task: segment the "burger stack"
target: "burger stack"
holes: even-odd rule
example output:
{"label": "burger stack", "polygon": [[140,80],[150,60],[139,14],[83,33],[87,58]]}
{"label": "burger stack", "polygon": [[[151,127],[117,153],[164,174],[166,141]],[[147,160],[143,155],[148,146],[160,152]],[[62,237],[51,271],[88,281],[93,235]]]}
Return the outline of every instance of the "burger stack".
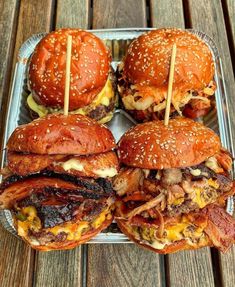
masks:
{"label": "burger stack", "polygon": [[[88,241],[112,223],[114,217],[122,232],[139,245],[159,253],[169,253],[187,249],[195,249],[206,246],[214,246],[225,252],[235,240],[235,220],[225,211],[226,199],[234,193],[234,186],[230,174],[232,163],[231,155],[221,145],[219,138],[212,130],[192,120],[208,113],[213,105],[213,95],[216,89],[214,78],[214,65],[211,52],[206,44],[195,35],[179,29],[160,29],[145,33],[131,43],[116,72],[117,81],[111,65],[110,53],[103,42],[93,34],[79,29],[61,29],[47,35],[40,41],[30,59],[28,70],[28,86],[30,93],[26,101],[32,118],[37,118],[28,124],[20,126],[12,133],[7,145],[7,165],[2,171],[3,179],[0,189],[0,207],[11,211],[17,233],[34,248],[41,250],[70,249]],[[111,120],[117,101],[116,86],[124,109],[140,123],[125,133],[117,145],[111,132],[102,124]],[[73,36],[70,81],[69,116],[61,115],[64,103],[66,40],[68,35]],[[174,42],[177,48],[169,126],[164,125],[162,121],[165,112],[171,51]]]}

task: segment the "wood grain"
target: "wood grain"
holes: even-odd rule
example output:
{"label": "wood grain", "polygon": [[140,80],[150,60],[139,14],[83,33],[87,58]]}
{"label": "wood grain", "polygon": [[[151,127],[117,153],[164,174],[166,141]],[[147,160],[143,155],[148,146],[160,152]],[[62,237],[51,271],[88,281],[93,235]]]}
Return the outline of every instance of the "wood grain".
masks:
{"label": "wood grain", "polygon": [[[0,37],[1,41],[0,46],[0,109],[0,138],[2,138],[4,127],[5,110],[4,107],[6,106],[8,99],[8,92],[10,84],[11,72],[12,65],[13,61],[12,62],[12,57],[14,50],[15,33],[17,21],[18,11],[18,1],[14,0],[7,1],[0,1]],[[0,150],[1,148],[1,142],[0,144]]]}
{"label": "wood grain", "polygon": [[81,276],[80,277],[81,263],[81,248],[77,248],[72,250],[66,251],[36,252],[35,261],[34,284],[32,285],[39,287],[39,286],[46,287],[44,286],[56,287],[58,286],[63,287],[76,286],[80,286]]}
{"label": "wood grain", "polygon": [[116,245],[108,244],[104,245],[89,246],[88,258],[87,283],[87,287],[105,286],[110,287],[122,286],[124,287],[133,286],[137,287],[148,286],[163,286],[164,274],[164,270],[160,270],[163,266],[162,262],[163,258],[149,251],[143,250],[132,244],[122,244]]}
{"label": "wood grain", "polygon": [[233,49],[235,46],[235,4],[234,0],[222,0],[222,2],[224,2],[226,4],[227,8],[227,14],[224,15],[227,17],[229,18],[226,20],[228,20],[232,35],[233,45]]}
{"label": "wood grain", "polygon": [[195,0],[189,0],[189,11],[191,19],[191,23],[193,28],[203,31],[207,34],[212,37],[216,44],[218,48],[220,55],[222,59],[224,74],[225,82],[228,95],[229,103],[229,108],[231,119],[233,123],[233,127],[232,129],[233,135],[233,139],[235,139],[235,107],[234,103],[235,99],[235,95],[234,91],[235,89],[235,85],[232,66],[231,59],[227,37],[221,2],[216,0],[211,1],[203,0],[193,1]]}
{"label": "wood grain", "polygon": [[[190,282],[190,286],[212,286],[213,280],[213,271],[210,253],[210,249],[208,248],[202,250],[181,252],[179,253],[168,255],[166,257],[167,281],[170,286],[183,286],[185,282]],[[184,28],[184,17],[182,1],[176,0],[178,1],[168,0],[166,1],[162,0],[157,1],[150,1],[151,11],[151,19],[152,23],[156,28],[167,27],[175,27]],[[204,285],[200,285],[202,282],[201,274],[202,270],[203,269],[208,278]]]}
{"label": "wood grain", "polygon": [[[33,273],[34,251],[31,249],[24,243],[10,234],[1,227],[0,230],[1,234],[0,245],[0,256],[1,260],[0,269],[0,282],[1,287],[18,286],[31,286]],[[51,1],[41,0],[40,1],[34,0],[29,1],[25,0],[22,0],[20,4],[19,17],[18,19],[16,39],[12,39],[12,45],[15,45],[12,75],[14,70],[17,55],[19,48],[26,39],[33,34],[44,31],[49,31],[50,25]],[[8,92],[2,106],[2,114],[5,114]],[[12,1],[0,1],[0,7],[3,3],[12,3]],[[8,13],[8,17],[12,20],[12,16]],[[6,53],[5,57],[9,57],[5,49]],[[9,22],[9,19],[5,20]],[[12,8],[13,9],[15,4],[14,4]]]}
{"label": "wood grain", "polygon": [[[113,244],[105,245],[88,245],[87,286],[124,286],[162,286],[164,281],[163,277],[164,273],[160,268],[163,268],[164,264],[162,264],[163,258],[156,254],[140,249],[134,245],[130,244]],[[146,27],[146,18],[145,1],[140,0],[136,1],[131,0],[127,1],[114,1],[116,0],[108,1],[106,0],[102,1],[94,0],[93,5],[93,28],[129,27]],[[147,276],[143,276],[143,274],[148,274]]]}
{"label": "wood grain", "polygon": [[220,253],[220,267],[222,271],[221,273],[223,286],[226,287],[234,287],[235,285],[235,271],[234,273],[235,265],[235,248],[233,247],[228,253],[224,254]]}
{"label": "wood grain", "polygon": [[[76,249],[69,251],[59,251],[44,253],[37,252],[35,259],[35,265],[34,286],[56,286],[80,286],[82,278],[81,276],[82,268],[81,264],[82,256],[82,247],[77,247]],[[59,1],[57,3],[57,9],[55,25],[56,28],[67,27],[88,28],[88,22],[89,8],[88,1]]]}
{"label": "wood grain", "polygon": [[147,23],[146,16],[146,9],[144,0],[118,0],[120,1],[112,0],[93,0],[93,20],[92,25],[93,29],[111,28],[132,27],[146,27]]}
{"label": "wood grain", "polygon": [[179,253],[173,254],[168,256],[168,268],[169,266],[168,275],[168,282],[169,286],[174,287],[188,286],[193,287],[210,287],[214,286],[213,272],[212,263],[210,256],[209,248],[199,250],[195,251],[184,251]]}
{"label": "wood grain", "polygon": [[11,67],[11,63],[12,45],[11,40],[13,39],[14,35],[13,36],[14,30],[14,24],[17,13],[17,1],[15,0],[11,0],[7,1],[0,1],[0,37],[1,41],[0,56],[0,107],[6,82],[6,79],[9,73],[9,71]]}
{"label": "wood grain", "polygon": [[[229,104],[230,117],[232,125],[233,139],[235,134],[235,104],[234,106],[235,98],[235,85],[230,54],[225,25],[221,3],[220,1],[215,1],[199,0],[197,1],[189,0],[189,10],[191,18],[192,27],[203,31],[213,38],[219,50],[222,60],[223,64],[225,81],[228,94]],[[234,286],[235,283],[234,278],[234,272],[231,273],[230,268],[234,268],[235,256],[235,248],[234,246],[227,255],[221,256],[220,269],[223,282],[224,286]],[[219,262],[214,262],[214,264],[219,264]]]}
{"label": "wood grain", "polygon": [[183,7],[182,0],[160,0],[156,1],[154,0],[150,0],[150,14],[151,26],[153,27],[162,28],[171,27],[184,28],[184,20]]}
{"label": "wood grain", "polygon": [[90,1],[88,0],[79,0],[75,1],[69,0],[71,1],[58,0],[57,2],[56,17],[56,28],[68,27],[73,28],[80,28],[85,29],[89,28],[89,9]]}
{"label": "wood grain", "polygon": [[29,247],[20,239],[15,237],[7,231],[0,225],[0,235],[1,233],[0,242],[0,256],[1,260],[0,267],[0,282],[1,287],[20,287],[25,286],[23,287],[31,286],[32,283],[33,269],[34,254],[33,250]]}

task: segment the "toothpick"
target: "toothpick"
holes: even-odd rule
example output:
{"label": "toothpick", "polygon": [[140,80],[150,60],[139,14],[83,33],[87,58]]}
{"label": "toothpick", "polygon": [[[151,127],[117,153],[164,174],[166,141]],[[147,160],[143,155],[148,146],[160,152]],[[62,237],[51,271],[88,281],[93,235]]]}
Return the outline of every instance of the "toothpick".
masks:
{"label": "toothpick", "polygon": [[170,109],[172,94],[173,83],[174,77],[174,71],[176,55],[176,44],[174,44],[172,50],[171,60],[170,67],[169,77],[168,86],[167,97],[166,101],[166,105],[164,121],[164,125],[167,126],[169,122]]}
{"label": "toothpick", "polygon": [[66,72],[65,85],[64,102],[64,115],[68,115],[69,105],[69,101],[70,83],[70,75],[71,59],[72,41],[72,36],[70,35],[68,35],[67,39],[67,43],[66,60]]}

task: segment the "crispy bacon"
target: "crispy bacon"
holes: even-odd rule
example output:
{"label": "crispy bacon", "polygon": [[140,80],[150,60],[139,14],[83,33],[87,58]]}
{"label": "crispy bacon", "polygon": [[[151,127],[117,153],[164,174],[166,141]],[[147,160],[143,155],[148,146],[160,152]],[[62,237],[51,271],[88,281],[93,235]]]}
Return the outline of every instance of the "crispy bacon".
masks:
{"label": "crispy bacon", "polygon": [[230,248],[233,243],[235,243],[235,219],[231,216],[222,208],[217,205],[213,204],[206,208],[202,211],[208,218],[208,223],[205,229],[205,231],[209,237],[215,247],[217,247],[220,251],[225,252]]}
{"label": "crispy bacon", "polygon": [[221,149],[219,153],[215,155],[215,157],[217,160],[217,161],[222,167],[225,171],[230,171],[232,166],[232,158],[230,154],[227,150],[223,149]]}
{"label": "crispy bacon", "polygon": [[165,201],[165,195],[163,194],[159,194],[158,196],[147,202],[142,205],[137,207],[128,213],[127,216],[128,219],[146,210],[148,210],[154,207],[158,204],[162,202],[164,199]]}

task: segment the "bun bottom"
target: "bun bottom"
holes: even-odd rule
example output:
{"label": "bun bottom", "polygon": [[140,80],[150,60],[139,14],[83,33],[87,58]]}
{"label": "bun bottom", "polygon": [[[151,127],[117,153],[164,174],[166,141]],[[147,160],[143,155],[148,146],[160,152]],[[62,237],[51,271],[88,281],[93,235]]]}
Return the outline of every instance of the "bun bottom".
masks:
{"label": "bun bottom", "polygon": [[204,245],[196,246],[189,245],[186,240],[180,240],[176,242],[172,243],[168,245],[162,249],[158,249],[154,248],[147,244],[140,242],[140,240],[136,239],[134,235],[128,230],[128,224],[122,220],[116,219],[115,219],[117,223],[118,226],[122,232],[123,233],[132,241],[138,245],[138,246],[148,250],[150,250],[156,253],[163,254],[167,254],[174,253],[178,251],[185,250],[193,250],[204,247],[211,246],[209,243]]}
{"label": "bun bottom", "polygon": [[103,230],[107,228],[112,222],[113,220],[113,216],[112,218],[104,221],[102,225],[98,228],[94,230],[88,232],[81,236],[82,237],[78,240],[65,241],[61,242],[57,242],[49,243],[45,245],[36,245],[32,244],[30,238],[25,238],[21,237],[24,241],[30,245],[33,249],[41,251],[45,251],[62,250],[67,250],[72,249],[88,241],[93,238]]}

